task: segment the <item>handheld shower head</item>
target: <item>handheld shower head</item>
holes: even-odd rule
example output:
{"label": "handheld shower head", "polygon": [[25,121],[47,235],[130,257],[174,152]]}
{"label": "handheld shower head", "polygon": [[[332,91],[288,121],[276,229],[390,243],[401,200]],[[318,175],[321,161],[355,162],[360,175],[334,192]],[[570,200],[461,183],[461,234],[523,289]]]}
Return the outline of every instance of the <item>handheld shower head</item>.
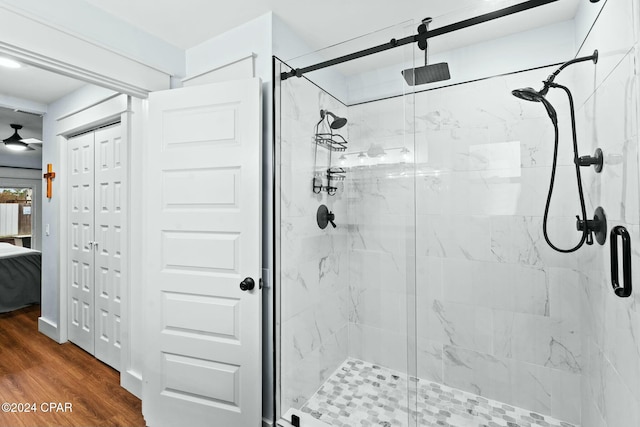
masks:
{"label": "handheld shower head", "polygon": [[330,115],[333,119],[334,120],[330,123],[330,127],[333,129],[339,129],[343,127],[347,124],[347,120],[348,119],[337,116],[333,113],[327,110],[321,110],[321,118],[323,118],[324,120],[325,115]]}
{"label": "handheld shower head", "polygon": [[542,90],[537,91],[530,87],[522,88],[511,91],[515,97],[528,101],[533,102],[540,102],[544,105],[547,112],[553,123],[557,123],[557,113],[555,109],[549,101],[544,97],[548,91],[548,87],[546,83]]}
{"label": "handheld shower head", "polygon": [[527,101],[536,102],[540,102],[544,97],[544,95],[530,87],[525,87],[527,88],[522,88],[513,90],[511,94],[519,98]]}

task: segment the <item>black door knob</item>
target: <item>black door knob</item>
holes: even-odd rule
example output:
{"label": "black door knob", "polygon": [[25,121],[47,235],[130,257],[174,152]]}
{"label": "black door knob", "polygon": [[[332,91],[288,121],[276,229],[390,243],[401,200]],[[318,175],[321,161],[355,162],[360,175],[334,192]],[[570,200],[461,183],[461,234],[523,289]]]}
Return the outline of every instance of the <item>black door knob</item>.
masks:
{"label": "black door knob", "polygon": [[240,284],[240,289],[243,291],[253,290],[255,286],[255,283],[253,279],[249,277],[246,277]]}

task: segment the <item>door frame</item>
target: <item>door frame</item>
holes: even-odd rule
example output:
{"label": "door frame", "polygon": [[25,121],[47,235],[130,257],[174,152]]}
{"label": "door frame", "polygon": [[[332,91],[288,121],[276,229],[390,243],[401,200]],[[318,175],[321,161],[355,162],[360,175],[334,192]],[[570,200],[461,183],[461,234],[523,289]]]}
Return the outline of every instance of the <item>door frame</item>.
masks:
{"label": "door frame", "polygon": [[[126,264],[130,281],[140,284],[141,249],[130,243],[142,241],[140,227],[143,223],[142,201],[130,196],[134,191],[140,195],[143,189],[142,177],[130,171],[139,171],[143,163],[144,120],[146,116],[146,99],[151,91],[170,89],[172,75],[165,71],[154,68],[108,47],[99,45],[80,34],[72,33],[25,10],[10,5],[2,4],[0,11],[12,25],[0,28],[0,53],[17,59],[26,64],[80,80],[130,96],[126,114],[121,113],[123,131],[133,144],[129,144],[128,184],[128,227],[132,224],[127,241],[129,254]],[[142,378],[141,349],[132,349],[131,344],[141,341],[141,320],[130,319],[130,301],[123,301],[122,331],[123,353],[121,376],[121,386],[141,398]],[[57,318],[39,317],[38,322],[38,331],[59,343],[67,342],[66,284],[62,277],[66,272],[66,259],[59,259],[56,265],[55,285],[43,289],[43,295],[48,293],[51,298],[51,307]],[[64,174],[59,174],[54,181],[54,197],[61,199],[57,209],[47,218],[54,234],[66,220],[61,213],[67,200]],[[72,126],[64,131],[55,130],[56,139],[45,143],[56,145],[53,158],[42,160],[54,163],[54,171],[62,171],[66,165],[66,136],[75,131]],[[59,258],[45,246],[44,208],[41,215],[42,247],[43,257]],[[19,109],[36,113],[47,114],[43,105],[28,102]],[[140,291],[129,287],[128,293],[140,302]],[[58,251],[67,239],[66,232],[62,232],[61,241],[55,246]],[[77,113],[88,109],[94,105],[84,105]],[[41,208],[46,207],[46,198],[41,198]],[[58,118],[56,126],[67,116]]]}
{"label": "door frame", "polygon": [[125,172],[126,204],[123,221],[123,229],[126,237],[123,243],[123,249],[126,255],[122,258],[121,285],[122,300],[121,315],[121,386],[137,396],[141,396],[142,376],[132,362],[131,315],[133,310],[130,265],[138,265],[140,260],[132,261],[132,244],[139,234],[130,232],[132,223],[138,223],[132,217],[131,201],[132,187],[131,177],[136,169],[132,164],[141,164],[142,140],[135,136],[133,129],[135,104],[129,96],[120,94],[109,97],[100,103],[58,119],[56,125],[56,143],[58,163],[54,169],[60,172],[56,177],[57,187],[54,196],[59,199],[58,210],[59,250],[58,295],[57,305],[59,312],[57,330],[59,343],[68,341],[68,264],[69,260],[68,245],[69,241],[68,230],[69,214],[68,209],[69,201],[67,172],[68,166],[68,138],[88,130],[117,121],[121,121],[122,138],[127,150],[127,163]]}
{"label": "door frame", "polygon": [[[64,28],[47,21],[21,8],[8,4],[0,4],[0,13],[4,20],[4,25],[0,29],[0,54],[14,58],[19,61],[32,66],[77,79],[122,93],[142,98],[146,98],[151,91],[170,89],[170,74],[141,62]],[[23,35],[29,33],[29,38]]]}

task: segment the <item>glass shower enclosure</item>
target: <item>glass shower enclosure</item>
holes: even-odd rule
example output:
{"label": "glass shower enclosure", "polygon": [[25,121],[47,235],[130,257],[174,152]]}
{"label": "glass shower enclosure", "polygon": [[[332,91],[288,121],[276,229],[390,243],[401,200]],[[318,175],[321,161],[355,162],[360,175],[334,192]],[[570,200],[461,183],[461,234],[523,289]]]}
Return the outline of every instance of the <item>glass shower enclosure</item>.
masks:
{"label": "glass shower enclosure", "polygon": [[[543,215],[553,158],[554,129],[543,104],[517,100],[511,90],[539,84],[564,61],[599,50],[607,60],[576,65],[557,78],[574,91],[580,155],[592,154],[599,146],[606,154],[603,174],[582,168],[589,220],[597,206],[604,206],[608,220],[632,230],[632,244],[638,240],[637,82],[635,41],[602,38],[620,18],[623,28],[636,28],[631,1],[593,5],[598,11],[577,8],[572,18],[494,40],[478,29],[477,43],[470,47],[450,38],[435,46],[431,62],[448,62],[452,80],[427,86],[407,86],[399,71],[424,64],[423,52],[411,45],[281,81],[280,74],[414,33],[418,23],[406,23],[299,58],[275,61],[276,171],[276,412],[282,426],[490,426],[617,427],[638,425],[640,417],[639,319],[636,298],[621,299],[612,292],[609,277],[609,244],[587,246],[572,254],[557,253],[543,240]],[[565,248],[579,240],[575,215],[580,214],[570,139],[568,103],[562,94],[552,91],[546,96],[557,109],[560,134],[556,181],[548,222],[549,234]],[[567,34],[566,47],[531,62],[521,44]],[[475,60],[498,50],[506,59],[487,64]],[[433,27],[457,21],[455,16],[434,18]],[[586,25],[582,20],[588,11],[595,18]],[[618,113],[600,118],[608,106]]]}
{"label": "glass shower enclosure", "polygon": [[[384,109],[367,108],[369,84],[384,85],[376,74],[379,61],[413,66],[413,47],[392,52],[357,66],[371,66],[371,76],[342,77],[342,72],[349,72],[350,63],[343,69],[318,72],[315,80],[292,78],[278,82],[276,102],[278,112],[276,157],[279,207],[276,262],[280,265],[279,310],[279,410],[284,419],[301,418],[301,425],[315,421],[339,423],[341,413],[362,411],[362,420],[369,418],[360,401],[350,400],[357,407],[348,408],[345,401],[325,412],[327,402],[364,394],[388,398],[394,407],[380,408],[379,415],[389,412],[408,426],[410,391],[416,383],[408,381],[407,373],[415,368],[415,358],[409,343],[413,339],[415,292],[415,219],[413,165],[415,150],[413,132],[413,98],[396,95]],[[382,36],[396,37],[414,30],[406,24],[384,30]],[[306,57],[284,63],[276,60],[276,74],[290,71],[293,63],[314,60]],[[393,94],[406,92],[402,79],[393,78],[385,89]],[[320,51],[312,55],[318,59],[336,53]],[[354,49],[360,40],[341,46],[342,50]],[[351,89],[351,99],[359,98],[359,106],[348,100],[347,87]]]}

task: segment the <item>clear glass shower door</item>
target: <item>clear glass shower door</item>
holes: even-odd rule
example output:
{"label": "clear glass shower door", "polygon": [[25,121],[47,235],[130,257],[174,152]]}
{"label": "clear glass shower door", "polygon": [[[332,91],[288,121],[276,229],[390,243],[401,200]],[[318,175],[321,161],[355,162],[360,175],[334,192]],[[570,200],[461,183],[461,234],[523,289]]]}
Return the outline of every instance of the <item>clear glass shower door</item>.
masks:
{"label": "clear glass shower door", "polygon": [[[277,412],[285,424],[300,421],[300,425],[358,426],[362,425],[415,427],[416,386],[415,313],[415,218],[413,96],[399,72],[413,65],[413,50],[401,48],[387,56],[367,58],[299,78],[289,78],[276,84],[276,125],[277,213],[276,260],[279,282],[276,286],[278,335]],[[310,58],[276,63],[276,76],[301,62],[309,63],[360,49],[355,42],[312,54]],[[359,43],[363,47],[413,32],[415,24],[392,27]],[[347,118],[347,125],[337,127],[339,118]],[[393,71],[385,68],[390,64],[395,64]],[[335,226],[326,219],[329,213]]]}

